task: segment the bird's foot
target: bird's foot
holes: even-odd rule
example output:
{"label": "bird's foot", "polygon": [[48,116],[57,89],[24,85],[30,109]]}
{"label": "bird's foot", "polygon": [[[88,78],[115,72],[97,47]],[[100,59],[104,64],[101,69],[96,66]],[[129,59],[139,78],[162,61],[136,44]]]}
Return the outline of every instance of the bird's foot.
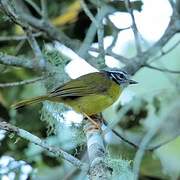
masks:
{"label": "bird's foot", "polygon": [[93,129],[99,129],[100,131],[101,127],[101,121],[103,121],[99,118],[100,117],[96,115],[90,116],[86,115],[88,114],[82,114],[96,127]]}

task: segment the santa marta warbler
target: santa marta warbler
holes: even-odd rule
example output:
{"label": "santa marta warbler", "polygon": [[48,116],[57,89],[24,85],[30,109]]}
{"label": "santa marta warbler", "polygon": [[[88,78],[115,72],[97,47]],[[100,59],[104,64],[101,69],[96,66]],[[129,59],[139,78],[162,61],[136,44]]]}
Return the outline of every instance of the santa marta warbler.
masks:
{"label": "santa marta warbler", "polygon": [[85,115],[90,116],[97,114],[101,112],[105,109],[113,104],[117,99],[120,95],[124,87],[130,84],[135,84],[138,82],[131,80],[129,74],[121,70],[110,70],[112,71],[102,70],[104,71],[90,73],[79,77],[79,78],[71,80],[68,82],[58,87],[45,95],[35,97],[27,100],[23,100],[19,102],[12,105],[14,108],[18,108],[35,103],[41,102],[45,100],[62,103],[71,107],[77,112],[81,113]]}

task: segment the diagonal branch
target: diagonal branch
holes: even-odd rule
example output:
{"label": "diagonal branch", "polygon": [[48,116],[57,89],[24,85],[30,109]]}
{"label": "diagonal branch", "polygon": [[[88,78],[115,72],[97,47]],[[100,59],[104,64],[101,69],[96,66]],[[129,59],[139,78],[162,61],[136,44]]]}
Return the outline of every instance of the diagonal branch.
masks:
{"label": "diagonal branch", "polygon": [[176,74],[180,74],[180,71],[172,70],[165,68],[161,68],[157,67],[147,64],[144,66],[149,68],[152,69],[163,72],[171,73]]}
{"label": "diagonal branch", "polygon": [[8,123],[7,123],[0,118],[0,129],[10,132],[14,133],[22,138],[27,140],[34,144],[35,144],[41,147],[49,152],[51,152],[55,157],[59,157],[64,159],[68,161],[72,164],[76,166],[78,168],[82,170],[87,172],[88,170],[88,165],[84,163],[83,163],[79,160],[73,156],[69,154],[60,148],[52,146],[51,146],[46,142],[43,140],[27,131],[12,125]]}
{"label": "diagonal branch", "polygon": [[136,56],[132,58],[131,59],[129,62],[123,69],[128,72],[128,73],[132,75],[136,73],[139,69],[145,66],[149,60],[159,52],[173,36],[179,31],[180,31],[180,25],[178,28],[177,24],[180,24],[180,19],[173,15],[174,16],[172,16],[167,28],[161,38],[151,47],[145,51],[141,53],[141,56]]}
{"label": "diagonal branch", "polygon": [[27,38],[29,43],[31,47],[32,48],[37,60],[39,61],[42,66],[45,66],[46,62],[44,58],[40,48],[35,38],[32,34],[32,33],[30,29],[27,29],[25,30],[28,38]]}
{"label": "diagonal branch", "polygon": [[40,77],[39,77],[31,79],[21,81],[17,82],[5,83],[0,83],[0,88],[12,87],[17,86],[29,84],[34,83],[38,81],[44,80],[44,79],[48,77],[46,76],[42,76]]}
{"label": "diagonal branch", "polygon": [[[98,6],[98,13],[96,17],[96,19],[88,8],[85,2],[83,1],[85,0],[81,0],[81,5],[84,11],[89,18],[95,26],[95,29],[97,29],[98,43],[98,47],[100,52],[98,56],[99,56],[99,59],[101,59],[100,67],[101,65],[103,66],[99,68],[103,68],[104,66],[105,55],[104,44],[104,26],[102,21],[103,21],[104,16],[104,12],[105,8],[102,6],[100,9]],[[80,49],[80,53],[82,50],[83,49]]]}
{"label": "diagonal branch", "polygon": [[[158,131],[159,133],[161,129],[165,130],[167,127],[168,131],[170,128],[173,132],[174,128],[174,125],[172,128],[168,123],[170,122],[172,125],[174,122],[175,126],[179,127],[180,123],[180,110],[179,112],[180,106],[180,98],[176,99],[175,100],[175,101],[170,104],[170,108],[166,114],[165,112],[165,115],[154,127],[150,128],[144,137],[141,142],[138,150],[135,156],[133,168],[134,174],[134,180],[138,180],[139,178],[140,164],[141,166],[142,159],[144,155],[146,148],[148,144],[157,133],[158,135]],[[180,130],[178,129],[176,129],[175,136],[173,137],[176,137],[180,135]],[[163,143],[160,145],[164,145]],[[169,141],[165,142],[166,143]]]}
{"label": "diagonal branch", "polygon": [[161,50],[161,54],[153,59],[152,59],[150,63],[151,63],[159,59],[165,55],[169,53],[173,50],[178,46],[179,46],[180,42],[180,40],[177,42],[171,47],[167,50],[165,52],[162,48]]}

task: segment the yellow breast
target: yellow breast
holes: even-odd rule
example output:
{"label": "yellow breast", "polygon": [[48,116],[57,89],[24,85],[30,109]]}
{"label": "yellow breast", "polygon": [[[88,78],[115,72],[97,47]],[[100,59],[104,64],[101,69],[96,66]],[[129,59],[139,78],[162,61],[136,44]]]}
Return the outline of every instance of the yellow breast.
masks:
{"label": "yellow breast", "polygon": [[119,96],[121,92],[120,86],[114,82],[112,82],[112,84],[109,88],[107,92],[103,92],[102,94],[93,94],[86,96],[79,97],[75,99],[66,99],[65,104],[66,104],[71,107],[76,111],[82,113],[84,113],[90,116],[94,114],[100,113],[101,112],[105,109],[110,106],[116,101]]}

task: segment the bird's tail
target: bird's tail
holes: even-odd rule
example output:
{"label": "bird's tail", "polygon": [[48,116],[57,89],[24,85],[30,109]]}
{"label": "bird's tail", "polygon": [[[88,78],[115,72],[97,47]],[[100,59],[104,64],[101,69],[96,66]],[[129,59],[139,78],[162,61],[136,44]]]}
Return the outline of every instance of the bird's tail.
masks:
{"label": "bird's tail", "polygon": [[23,100],[21,101],[11,105],[12,108],[16,109],[29,105],[36,103],[43,102],[41,101],[47,100],[47,95],[43,95],[45,96],[40,96],[25,100]]}

